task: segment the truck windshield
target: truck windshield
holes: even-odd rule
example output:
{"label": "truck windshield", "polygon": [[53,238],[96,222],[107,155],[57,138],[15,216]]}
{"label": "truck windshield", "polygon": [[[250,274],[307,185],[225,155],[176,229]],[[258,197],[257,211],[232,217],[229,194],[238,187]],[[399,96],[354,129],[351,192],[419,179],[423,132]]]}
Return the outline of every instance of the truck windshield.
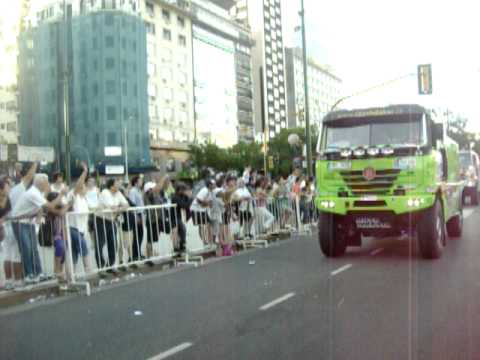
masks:
{"label": "truck windshield", "polygon": [[361,119],[355,118],[338,120],[329,124],[325,127],[326,133],[325,149],[331,149],[354,148],[362,146],[369,146],[388,145],[393,146],[418,145],[422,145],[425,141],[422,129],[422,120],[420,116],[414,118],[410,117],[391,118],[393,117]]}

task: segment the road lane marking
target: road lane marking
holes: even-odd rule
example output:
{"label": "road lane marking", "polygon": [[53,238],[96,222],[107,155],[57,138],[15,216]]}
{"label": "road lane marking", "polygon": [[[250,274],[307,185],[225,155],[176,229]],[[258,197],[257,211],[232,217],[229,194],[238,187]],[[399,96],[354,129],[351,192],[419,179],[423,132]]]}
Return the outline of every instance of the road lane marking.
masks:
{"label": "road lane marking", "polygon": [[264,305],[259,308],[260,311],[264,311],[285,301],[289,299],[294,296],[295,296],[295,293],[291,292],[268,303]]}
{"label": "road lane marking", "polygon": [[148,359],[149,360],[162,360],[167,358],[178,353],[187,349],[192,346],[194,345],[190,342],[186,342],[179,345],[168,350]]}
{"label": "road lane marking", "polygon": [[373,251],[372,251],[370,255],[373,256],[374,256],[384,251],[384,248],[380,248],[378,249],[377,249]]}
{"label": "road lane marking", "polygon": [[352,264],[349,264],[345,265],[336,270],[331,272],[331,276],[335,276],[340,273],[347,270],[353,266]]}
{"label": "road lane marking", "polygon": [[464,212],[464,219],[466,219],[472,215],[475,211],[474,209],[465,209]]}

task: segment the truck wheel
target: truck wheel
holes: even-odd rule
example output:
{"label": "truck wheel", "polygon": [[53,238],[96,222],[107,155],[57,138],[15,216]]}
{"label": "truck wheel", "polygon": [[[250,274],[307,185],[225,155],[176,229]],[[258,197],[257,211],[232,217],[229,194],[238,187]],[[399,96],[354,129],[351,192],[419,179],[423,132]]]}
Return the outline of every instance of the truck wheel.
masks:
{"label": "truck wheel", "polygon": [[442,253],[445,242],[445,235],[444,216],[442,206],[439,199],[437,199],[432,207],[424,212],[420,223],[418,227],[418,240],[420,252],[423,258],[430,259],[435,259],[440,258]]}
{"label": "truck wheel", "polygon": [[448,221],[446,225],[447,229],[448,236],[453,238],[457,238],[461,237],[462,233],[463,223],[463,211],[461,211],[459,215],[457,215]]}
{"label": "truck wheel", "polygon": [[478,193],[476,189],[477,188],[473,189],[470,195],[471,197],[471,205],[473,205],[477,206],[479,203],[479,198]]}
{"label": "truck wheel", "polygon": [[345,254],[347,244],[347,240],[345,235],[340,231],[338,231],[337,223],[335,219],[334,215],[321,213],[319,217],[318,226],[318,231],[319,241],[320,247],[323,253],[327,257],[339,257]]}

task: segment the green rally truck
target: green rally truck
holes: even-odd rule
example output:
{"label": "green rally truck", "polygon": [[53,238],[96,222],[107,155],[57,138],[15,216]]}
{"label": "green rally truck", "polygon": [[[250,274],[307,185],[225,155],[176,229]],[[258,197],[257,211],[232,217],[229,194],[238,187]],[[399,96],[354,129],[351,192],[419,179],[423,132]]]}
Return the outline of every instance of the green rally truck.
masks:
{"label": "green rally truck", "polygon": [[348,246],[362,246],[362,236],[387,237],[406,235],[417,236],[420,253],[425,258],[440,258],[448,236],[461,237],[463,223],[462,202],[463,181],[460,176],[459,151],[458,145],[446,135],[443,124],[435,121],[435,113],[417,105],[394,105],[389,107],[330,112],[324,119],[318,144],[319,157],[316,164],[317,192],[315,203],[319,211],[319,241],[322,252],[328,257],[337,257],[344,254]]}

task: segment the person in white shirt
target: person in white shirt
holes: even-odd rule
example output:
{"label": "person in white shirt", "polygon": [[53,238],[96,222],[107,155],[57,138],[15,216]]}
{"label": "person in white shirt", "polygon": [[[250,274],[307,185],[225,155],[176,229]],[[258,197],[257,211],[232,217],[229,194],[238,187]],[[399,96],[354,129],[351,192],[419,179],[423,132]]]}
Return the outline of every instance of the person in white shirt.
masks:
{"label": "person in white shirt", "polygon": [[67,195],[68,203],[71,204],[71,209],[75,214],[69,215],[69,227],[72,246],[72,251],[73,263],[76,265],[80,256],[82,259],[85,273],[89,273],[90,269],[88,254],[88,249],[85,237],[88,231],[89,213],[90,209],[86,197],[86,189],[85,182],[88,172],[88,167],[83,163],[83,171],[76,184],[75,188]]}
{"label": "person in white shirt", "polygon": [[47,202],[44,195],[49,189],[48,175],[44,174],[36,174],[33,181],[33,186],[21,195],[12,211],[11,216],[18,221],[13,222],[13,229],[19,246],[26,283],[34,283],[45,279],[42,273],[42,268],[38,251],[37,236],[35,225],[32,221],[32,218],[38,215],[43,209],[55,214],[60,214],[57,205],[61,205],[61,196],[59,196],[53,201]]}
{"label": "person in white shirt", "polygon": [[67,187],[64,182],[64,179],[62,173],[58,172],[57,172],[53,174],[52,178],[52,182],[53,182],[50,187],[51,192],[61,193],[65,191],[67,188]]}
{"label": "person in white shirt", "polygon": [[[135,213],[135,220],[134,224],[129,224],[133,231],[132,256],[131,260],[136,261],[141,260],[143,257],[141,251],[144,232],[143,224],[144,210]],[[129,192],[128,196],[131,202],[137,207],[143,207],[145,206],[142,189],[143,187],[143,178],[140,176],[134,176],[131,181],[131,188]]]}
{"label": "person in white shirt", "polygon": [[[4,266],[6,289],[8,290],[21,285],[21,281],[23,274],[21,259],[18,243],[16,239],[10,222],[5,225],[6,231],[6,237],[2,244],[4,252]],[[9,198],[12,210],[21,196],[31,184],[37,169],[37,163],[31,163],[30,166],[22,167],[21,174],[22,176],[20,182],[13,187],[9,193]]]}
{"label": "person in white shirt", "polygon": [[210,209],[212,206],[214,197],[213,190],[215,189],[216,185],[215,181],[213,179],[206,181],[206,186],[196,195],[190,209],[191,208],[194,225],[199,225],[199,233],[201,238],[205,245],[210,244],[212,239],[210,224],[210,220],[206,209]]}
{"label": "person in white shirt", "polygon": [[[119,190],[119,183],[113,179],[109,179],[106,184],[106,188],[100,193],[99,200],[99,210],[104,210],[97,213],[95,220],[95,224],[97,237],[97,243],[95,249],[96,261],[99,269],[106,267],[107,264],[104,259],[103,254],[103,248],[107,243],[108,257],[108,266],[113,267],[115,263],[117,229],[118,231],[115,221],[117,216],[123,211],[129,207],[128,202]],[[115,269],[108,269],[107,273],[116,273]]]}
{"label": "person in white shirt", "polygon": [[238,187],[232,195],[232,200],[238,204],[238,213],[240,226],[243,228],[243,233],[244,237],[252,237],[250,233],[252,222],[253,215],[252,214],[252,203],[253,199],[251,194],[242,178],[237,181]]}

